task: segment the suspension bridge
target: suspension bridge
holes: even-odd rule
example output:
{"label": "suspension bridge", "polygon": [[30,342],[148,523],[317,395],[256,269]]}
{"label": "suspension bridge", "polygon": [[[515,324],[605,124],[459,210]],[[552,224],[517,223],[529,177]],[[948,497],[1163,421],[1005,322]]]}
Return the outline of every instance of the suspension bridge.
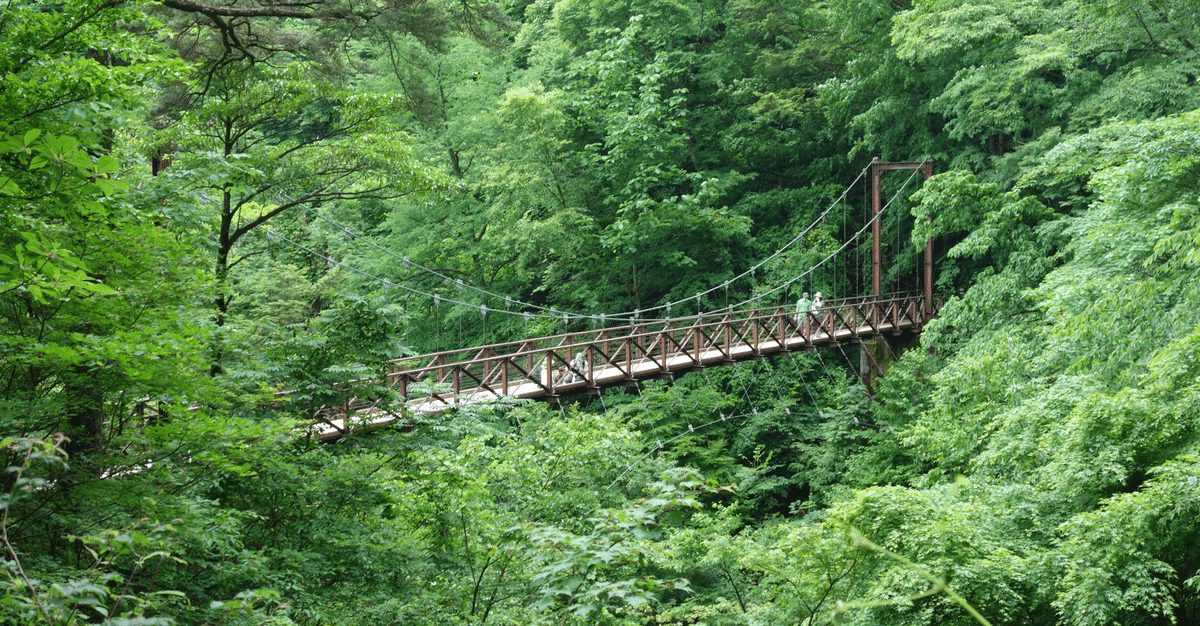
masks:
{"label": "suspension bridge", "polygon": [[[933,165],[928,161],[899,163],[872,162],[859,177],[870,171],[870,218],[864,226],[824,260],[764,294],[718,311],[675,317],[670,316],[671,307],[682,302],[609,316],[576,315],[580,319],[599,320],[602,327],[529,339],[445,351],[387,362],[387,382],[403,400],[399,406],[356,398],[339,407],[327,407],[317,414],[310,433],[318,440],[333,440],[357,430],[377,428],[415,414],[431,414],[502,399],[551,400],[578,393],[598,394],[603,388],[637,385],[648,379],[671,379],[680,374],[783,354],[845,344],[858,344],[920,332],[942,305],[932,288],[932,241],[926,241],[916,290],[882,293],[881,178],[886,171],[907,170],[930,177]],[[870,230],[871,295],[832,300],[803,312],[790,303],[761,306],[764,298],[787,294],[787,287],[850,247]],[[438,303],[444,298],[372,276],[384,284],[420,293]],[[718,287],[727,287],[783,253],[782,249],[748,271]],[[448,299],[453,304],[478,307],[484,316],[497,309]],[[570,317],[558,310],[542,309],[538,315]],[[815,226],[816,222],[784,247],[793,245]],[[413,266],[432,272],[404,258],[405,269]],[[716,288],[691,296],[697,301]],[[506,314],[513,302],[504,297]],[[334,260],[309,250],[333,264]]]}

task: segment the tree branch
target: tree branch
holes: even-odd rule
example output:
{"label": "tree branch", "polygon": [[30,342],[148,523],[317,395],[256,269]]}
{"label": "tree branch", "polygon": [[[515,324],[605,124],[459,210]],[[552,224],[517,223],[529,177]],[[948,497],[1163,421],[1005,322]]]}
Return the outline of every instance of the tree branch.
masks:
{"label": "tree branch", "polygon": [[48,40],[37,49],[44,51],[52,45],[69,35],[104,11],[122,4],[121,0],[111,0],[98,6],[89,14],[81,18],[73,25]]}
{"label": "tree branch", "polygon": [[162,0],[161,4],[166,7],[189,13],[200,13],[211,18],[238,17],[286,17],[304,19],[319,17],[339,17],[344,15],[338,12],[321,13],[310,8],[298,9],[289,7],[295,6],[308,7],[307,3],[294,5],[259,7],[216,6],[190,0]]}

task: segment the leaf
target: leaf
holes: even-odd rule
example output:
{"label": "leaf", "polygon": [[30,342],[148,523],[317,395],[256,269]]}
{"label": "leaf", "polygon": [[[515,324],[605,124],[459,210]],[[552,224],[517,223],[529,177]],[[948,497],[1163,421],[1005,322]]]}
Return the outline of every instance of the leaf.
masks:
{"label": "leaf", "polygon": [[94,165],[95,172],[99,174],[109,174],[118,172],[120,167],[119,162],[116,158],[109,155],[101,155],[96,161]]}

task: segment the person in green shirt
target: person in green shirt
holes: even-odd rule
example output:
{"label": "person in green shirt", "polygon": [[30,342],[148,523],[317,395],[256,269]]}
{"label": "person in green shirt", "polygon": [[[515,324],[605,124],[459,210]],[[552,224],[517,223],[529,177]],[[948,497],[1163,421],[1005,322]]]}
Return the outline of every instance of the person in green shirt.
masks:
{"label": "person in green shirt", "polygon": [[798,301],[796,307],[796,322],[798,326],[802,326],[812,305],[808,292],[804,292]]}

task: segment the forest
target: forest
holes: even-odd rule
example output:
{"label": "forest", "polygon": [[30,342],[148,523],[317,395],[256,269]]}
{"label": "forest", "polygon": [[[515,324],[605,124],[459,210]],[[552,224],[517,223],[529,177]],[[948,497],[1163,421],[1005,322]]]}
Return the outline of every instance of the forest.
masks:
{"label": "forest", "polygon": [[[1200,5],[1182,0],[8,0],[0,15],[0,253],[0,623],[109,626],[408,624],[437,625],[1200,625],[1200,50]],[[481,402],[321,443],[311,433],[315,413],[357,396],[386,409],[406,400],[385,378],[394,359],[582,329],[614,313],[659,308],[680,316],[765,296],[792,307],[801,291],[844,297],[867,293],[862,248],[840,267],[820,263],[868,220],[864,170],[873,160],[934,163],[929,181],[894,172],[884,179],[885,290],[913,290],[919,254],[933,240],[935,288],[945,303],[917,339],[891,350],[885,376],[861,382],[859,345],[824,347],[545,402]]]}

